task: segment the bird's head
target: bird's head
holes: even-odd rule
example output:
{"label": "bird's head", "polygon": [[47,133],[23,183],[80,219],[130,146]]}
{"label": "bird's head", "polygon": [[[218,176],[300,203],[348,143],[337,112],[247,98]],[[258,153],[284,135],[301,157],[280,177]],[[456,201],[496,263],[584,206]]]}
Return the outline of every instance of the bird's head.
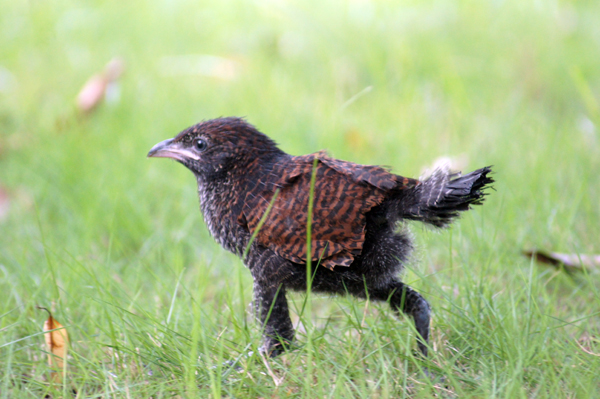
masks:
{"label": "bird's head", "polygon": [[187,167],[200,179],[204,180],[215,179],[231,171],[238,171],[242,173],[253,164],[262,159],[269,159],[283,153],[274,142],[242,118],[229,117],[204,121],[185,130],[172,139],[168,139],[157,144],[149,151],[147,157],[161,157],[174,159]]}

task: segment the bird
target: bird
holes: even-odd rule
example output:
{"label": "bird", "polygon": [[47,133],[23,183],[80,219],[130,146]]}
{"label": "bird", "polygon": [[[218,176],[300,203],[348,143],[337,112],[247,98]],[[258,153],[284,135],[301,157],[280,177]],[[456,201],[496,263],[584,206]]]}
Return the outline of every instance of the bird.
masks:
{"label": "bird", "polygon": [[201,122],[152,147],[147,156],[173,159],[188,168],[196,178],[201,212],[212,237],[224,248],[238,256],[249,269],[253,279],[253,310],[263,330],[261,353],[273,357],[291,349],[295,334],[286,299],[288,291],[306,291],[309,284],[311,292],[353,296],[359,298],[387,302],[396,314],[404,313],[412,317],[417,333],[417,347],[422,356],[428,357],[431,311],[429,303],[420,293],[401,281],[401,271],[409,259],[413,246],[405,221],[419,221],[438,228],[446,227],[463,212],[482,203],[492,182],[491,167],[484,167],[464,175],[452,172],[447,168],[438,168],[428,177],[422,180],[400,176],[381,166],[363,165],[332,158],[324,151],[294,157],[278,148],[276,143],[243,118],[223,117]]}

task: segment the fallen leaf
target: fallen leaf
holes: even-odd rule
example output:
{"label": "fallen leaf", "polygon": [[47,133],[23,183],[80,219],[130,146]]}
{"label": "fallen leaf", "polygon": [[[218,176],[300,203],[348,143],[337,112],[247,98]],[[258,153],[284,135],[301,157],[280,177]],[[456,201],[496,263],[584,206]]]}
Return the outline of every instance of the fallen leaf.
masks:
{"label": "fallen leaf", "polygon": [[48,360],[50,367],[54,369],[51,373],[51,380],[59,384],[62,380],[62,375],[64,371],[65,364],[64,361],[66,358],[69,340],[67,330],[57,321],[53,317],[51,313],[48,309],[41,307],[37,307],[48,312],[49,317],[45,322],[43,328],[46,344],[48,348]]}
{"label": "fallen leaf", "polygon": [[85,84],[77,96],[77,104],[79,111],[88,112],[95,108],[100,102],[103,99],[107,84],[105,78],[101,75],[94,75]]}
{"label": "fallen leaf", "polygon": [[84,85],[77,96],[76,102],[79,111],[87,113],[96,108],[105,97],[109,88],[114,87],[115,83],[122,74],[124,72],[125,66],[124,62],[119,58],[113,58],[106,66],[102,72],[91,77]]}
{"label": "fallen leaf", "polygon": [[567,272],[578,271],[582,271],[585,269],[589,269],[600,268],[600,255],[586,255],[563,253],[547,252],[537,250],[523,251],[523,254],[529,258],[533,257],[538,262],[552,265],[556,267],[563,266]]}

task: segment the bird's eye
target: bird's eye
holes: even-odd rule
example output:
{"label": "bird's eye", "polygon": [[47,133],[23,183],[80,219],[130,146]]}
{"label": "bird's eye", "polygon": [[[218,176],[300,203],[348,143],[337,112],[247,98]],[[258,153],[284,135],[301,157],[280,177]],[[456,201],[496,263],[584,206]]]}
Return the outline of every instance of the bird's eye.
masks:
{"label": "bird's eye", "polygon": [[207,143],[204,139],[199,138],[195,140],[193,144],[195,150],[199,152],[200,152],[204,151],[207,147],[208,144]]}

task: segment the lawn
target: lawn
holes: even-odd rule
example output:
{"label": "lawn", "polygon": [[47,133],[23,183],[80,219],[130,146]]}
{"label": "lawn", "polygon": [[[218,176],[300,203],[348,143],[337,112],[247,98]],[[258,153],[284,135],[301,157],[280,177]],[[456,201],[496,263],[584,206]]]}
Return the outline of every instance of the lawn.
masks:
{"label": "lawn", "polygon": [[[228,0],[203,4],[186,1],[0,1],[0,398],[74,397],[389,398],[405,397],[488,398],[600,398],[600,269],[569,275],[565,271],[532,262],[521,251],[535,248],[576,254],[599,253],[600,219],[600,1],[368,1]],[[229,115],[243,116],[295,156],[325,149],[335,157],[359,163],[387,165],[400,175],[417,177],[442,156],[465,172],[493,164],[496,182],[484,205],[467,213],[450,228],[439,232],[409,222],[417,247],[402,279],[427,297],[433,308],[432,355],[428,361],[417,357],[415,333],[411,320],[395,318],[386,304],[318,296],[290,295],[292,319],[298,325],[297,350],[268,361],[256,355],[261,331],[250,312],[252,278],[239,259],[220,248],[209,235],[200,213],[194,176],[175,162],[145,158],[150,147],[200,120]],[[65,384],[52,383],[42,328],[47,314],[36,306],[47,307],[68,332],[71,338]],[[117,56],[127,68],[102,104],[86,115],[77,110],[74,100],[85,81]],[[445,378],[445,382],[422,375],[424,367]],[[241,369],[228,369],[222,363],[238,359]]]}

